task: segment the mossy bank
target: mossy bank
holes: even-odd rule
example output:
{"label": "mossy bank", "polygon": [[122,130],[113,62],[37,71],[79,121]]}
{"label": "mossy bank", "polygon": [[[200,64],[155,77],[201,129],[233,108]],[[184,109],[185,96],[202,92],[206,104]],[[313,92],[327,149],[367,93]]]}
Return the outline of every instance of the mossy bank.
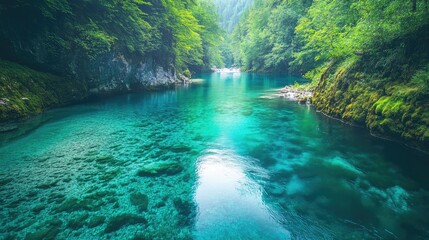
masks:
{"label": "mossy bank", "polygon": [[373,134],[398,140],[402,140],[409,144],[427,151],[429,147],[429,48],[424,40],[429,36],[429,27],[425,26],[417,32],[419,34],[408,35],[397,39],[388,44],[381,50],[369,52],[330,62],[323,67],[317,79],[319,81],[314,93],[313,102],[320,111],[346,121],[367,126]]}
{"label": "mossy bank", "polygon": [[76,80],[67,80],[55,75],[38,71],[7,61],[0,60],[0,122],[11,121],[21,119],[40,113],[46,109],[60,106],[83,100],[88,95],[87,86],[84,82],[80,82]]}

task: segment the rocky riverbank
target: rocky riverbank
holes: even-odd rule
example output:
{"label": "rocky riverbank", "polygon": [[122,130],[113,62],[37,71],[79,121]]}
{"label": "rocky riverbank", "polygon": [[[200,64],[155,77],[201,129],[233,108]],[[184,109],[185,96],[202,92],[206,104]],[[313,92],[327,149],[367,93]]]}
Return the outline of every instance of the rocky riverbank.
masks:
{"label": "rocky riverbank", "polygon": [[10,61],[0,60],[0,132],[15,130],[17,128],[4,123],[14,122],[39,114],[45,110],[78,102],[83,101],[89,97],[117,94],[129,92],[153,90],[163,88],[172,87],[178,84],[189,84],[193,81],[181,74],[178,74],[174,68],[164,68],[153,63],[149,64],[145,64],[141,62],[137,64],[132,64],[128,62],[123,57],[118,60],[111,61],[104,68],[100,61],[99,74],[84,80],[77,80],[81,78],[69,78],[45,72],[39,71],[33,69]]}
{"label": "rocky riverbank", "polygon": [[311,103],[311,101],[313,93],[312,91],[306,88],[302,88],[293,86],[285,86],[284,88],[280,89],[278,95],[281,97],[286,98],[290,100],[299,102],[300,103]]}

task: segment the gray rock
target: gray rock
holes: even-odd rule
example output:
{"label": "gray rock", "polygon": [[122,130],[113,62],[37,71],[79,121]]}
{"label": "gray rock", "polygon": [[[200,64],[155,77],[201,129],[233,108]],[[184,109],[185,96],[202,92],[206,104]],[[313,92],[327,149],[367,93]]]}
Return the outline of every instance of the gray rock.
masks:
{"label": "gray rock", "polygon": [[179,173],[183,170],[183,168],[180,164],[172,162],[156,162],[158,163],[153,163],[149,164],[142,168],[138,170],[137,175],[137,176],[144,177],[152,177],[164,175],[169,175],[169,176],[178,174]]}
{"label": "gray rock", "polygon": [[90,92],[93,94],[104,94],[114,92],[122,92],[153,89],[163,88],[186,82],[184,79],[177,77],[175,68],[172,65],[168,66],[161,66],[151,59],[130,59],[120,53],[110,53],[98,59],[91,64],[91,68],[92,76],[90,80]]}

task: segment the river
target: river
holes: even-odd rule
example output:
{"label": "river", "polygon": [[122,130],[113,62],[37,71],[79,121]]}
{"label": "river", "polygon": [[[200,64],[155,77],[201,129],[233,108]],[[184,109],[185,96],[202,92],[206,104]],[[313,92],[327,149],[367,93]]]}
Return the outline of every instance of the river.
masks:
{"label": "river", "polygon": [[278,88],[306,80],[291,76],[242,73],[213,73],[199,76],[192,85],[157,92],[129,94],[53,110],[20,125],[20,130],[0,135],[0,239],[255,239],[429,239],[429,156],[396,143],[374,138],[363,128],[350,126],[317,113],[312,107],[271,96]]}

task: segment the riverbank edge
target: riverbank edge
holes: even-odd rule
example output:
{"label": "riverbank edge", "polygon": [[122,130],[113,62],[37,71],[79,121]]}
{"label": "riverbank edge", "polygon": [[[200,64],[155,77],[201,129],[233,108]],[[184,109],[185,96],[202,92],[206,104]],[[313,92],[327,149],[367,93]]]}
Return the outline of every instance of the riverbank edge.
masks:
{"label": "riverbank edge", "polygon": [[123,94],[138,92],[149,92],[174,88],[177,86],[191,84],[192,80],[181,74],[177,74],[177,78],[175,84],[163,85],[152,85],[146,88],[136,89],[127,89],[98,92],[91,92],[88,82],[66,78],[53,74],[32,69],[32,68],[13,62],[0,59],[0,133],[3,132],[13,131],[17,128],[17,124],[25,121],[39,115],[48,110],[63,107],[88,101],[95,98],[111,97]]}
{"label": "riverbank edge", "polygon": [[375,137],[404,144],[409,147],[429,154],[429,103],[421,86],[421,81],[417,76],[427,73],[428,69],[411,70],[401,78],[390,77],[383,79],[375,72],[365,72],[366,67],[361,59],[356,59],[352,61],[334,62],[330,63],[322,73],[317,86],[314,90],[312,101],[316,109],[326,115],[353,125],[363,126],[368,129],[369,133]]}
{"label": "riverbank edge", "polygon": [[373,130],[363,123],[349,120],[333,115],[327,113],[321,109],[317,107],[318,106],[312,102],[317,102],[314,96],[314,88],[309,84],[302,84],[304,85],[290,86],[286,86],[278,90],[278,96],[285,98],[291,101],[294,101],[300,104],[309,104],[313,107],[315,111],[321,114],[325,117],[335,120],[347,125],[354,127],[363,128],[367,130],[370,135],[376,138],[401,144],[409,148],[416,150],[425,154],[429,154],[429,148],[425,148],[422,144],[418,142],[408,141],[395,135],[391,133],[381,133]]}
{"label": "riverbank edge", "polygon": [[411,144],[404,140],[400,138],[390,135],[384,135],[379,133],[373,132],[365,125],[363,124],[359,124],[344,120],[330,115],[320,110],[317,110],[316,106],[312,105],[315,109],[316,112],[322,114],[323,116],[333,120],[338,121],[344,124],[348,125],[352,127],[365,129],[372,137],[384,140],[385,141],[395,142],[396,143],[401,144],[406,147],[429,155],[429,149],[421,148],[421,146]]}

